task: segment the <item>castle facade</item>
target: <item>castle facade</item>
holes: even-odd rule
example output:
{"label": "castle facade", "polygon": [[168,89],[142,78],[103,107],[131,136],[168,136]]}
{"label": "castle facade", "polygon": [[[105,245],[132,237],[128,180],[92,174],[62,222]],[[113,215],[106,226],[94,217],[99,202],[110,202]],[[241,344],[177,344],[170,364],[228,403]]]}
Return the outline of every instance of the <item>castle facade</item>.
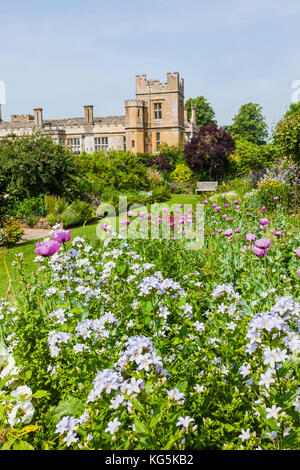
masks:
{"label": "castle facade", "polygon": [[44,118],[42,108],[34,108],[33,114],[21,115],[11,115],[11,122],[2,121],[0,113],[0,139],[11,134],[20,135],[33,134],[38,131],[45,135],[50,135],[55,142],[68,147],[75,153],[87,152],[92,153],[103,150],[113,149],[120,150],[128,150],[134,153],[158,153],[162,142],[171,145],[178,145],[189,141],[198,131],[196,124],[195,111],[192,107],[190,122],[187,118],[187,111],[184,107],[184,79],[179,77],[179,73],[167,73],[167,80],[164,84],[157,80],[148,80],[146,75],[136,75],[136,99],[124,101],[125,115],[121,116],[112,116],[98,117],[94,116],[94,105],[84,105],[83,117],[49,120]]}

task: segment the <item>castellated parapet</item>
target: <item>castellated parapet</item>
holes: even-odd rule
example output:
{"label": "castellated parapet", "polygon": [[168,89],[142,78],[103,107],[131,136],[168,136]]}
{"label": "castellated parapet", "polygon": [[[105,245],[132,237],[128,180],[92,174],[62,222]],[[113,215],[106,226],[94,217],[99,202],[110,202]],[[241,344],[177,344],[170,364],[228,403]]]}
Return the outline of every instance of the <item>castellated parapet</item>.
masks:
{"label": "castellated parapet", "polygon": [[140,75],[136,75],[136,96],[149,94],[149,88],[151,93],[160,93],[175,92],[184,95],[184,80],[180,77],[178,72],[167,72],[167,80],[164,84],[158,80],[147,80],[146,74]]}

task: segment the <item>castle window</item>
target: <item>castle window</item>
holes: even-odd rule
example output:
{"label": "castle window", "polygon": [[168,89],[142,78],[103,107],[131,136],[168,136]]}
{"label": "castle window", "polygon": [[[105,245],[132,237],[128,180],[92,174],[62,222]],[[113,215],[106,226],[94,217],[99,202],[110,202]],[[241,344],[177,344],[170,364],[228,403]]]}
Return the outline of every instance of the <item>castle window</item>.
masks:
{"label": "castle window", "polygon": [[71,152],[77,154],[78,154],[82,151],[81,150],[80,138],[68,138],[67,141],[67,146],[70,147]]}
{"label": "castle window", "polygon": [[98,152],[105,151],[105,153],[108,149],[108,137],[96,137],[95,140],[95,151]]}
{"label": "castle window", "polygon": [[159,152],[160,150],[160,133],[156,133],[156,151]]}
{"label": "castle window", "polygon": [[131,145],[133,149],[135,146],[135,142],[136,141],[132,140],[132,145]]}
{"label": "castle window", "polygon": [[155,120],[161,120],[162,118],[162,103],[154,103],[154,114]]}

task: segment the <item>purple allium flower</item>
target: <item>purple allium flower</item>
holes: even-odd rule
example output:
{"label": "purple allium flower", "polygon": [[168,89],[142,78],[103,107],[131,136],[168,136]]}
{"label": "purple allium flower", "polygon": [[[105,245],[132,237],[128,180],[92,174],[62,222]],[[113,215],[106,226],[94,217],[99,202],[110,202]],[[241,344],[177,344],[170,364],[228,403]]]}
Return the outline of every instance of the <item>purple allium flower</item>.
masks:
{"label": "purple allium flower", "polygon": [[229,206],[228,202],[227,204],[226,202],[224,205],[225,208],[228,208]]}
{"label": "purple allium flower", "polygon": [[71,229],[67,230],[60,229],[51,233],[51,236],[53,240],[59,242],[59,243],[63,243],[69,241],[71,237]]}
{"label": "purple allium flower", "polygon": [[273,197],[274,202],[275,201],[279,200],[279,197],[275,196],[277,197]]}
{"label": "purple allium flower", "polygon": [[266,250],[267,249],[271,246],[271,240],[269,239],[260,239],[255,241],[255,246],[258,248]]}
{"label": "purple allium flower", "polygon": [[228,229],[224,231],[224,236],[231,236],[233,233],[232,229]]}
{"label": "purple allium flower", "polygon": [[36,243],[36,247],[34,250],[37,254],[42,256],[47,257],[54,255],[58,251],[60,247],[60,243],[58,241],[52,240],[48,240],[43,242],[38,242]]}
{"label": "purple allium flower", "polygon": [[216,236],[216,232],[214,232],[213,231],[212,236]]}
{"label": "purple allium flower", "polygon": [[281,232],[277,230],[278,231],[274,231],[274,235],[276,236],[280,236],[278,237],[282,236],[282,233]]}
{"label": "purple allium flower", "polygon": [[239,229],[238,227],[236,230],[236,233],[240,233],[241,231],[240,227]]}
{"label": "purple allium flower", "polygon": [[239,201],[237,200],[233,200],[233,204],[235,204],[235,205],[239,203]]}
{"label": "purple allium flower", "polygon": [[266,207],[264,205],[261,209],[263,212],[266,211]]}
{"label": "purple allium flower", "polygon": [[246,240],[249,242],[252,242],[256,240],[256,235],[250,232],[248,232],[246,236]]}
{"label": "purple allium flower", "polygon": [[205,200],[201,202],[204,204],[209,204],[209,201]]}
{"label": "purple allium flower", "polygon": [[299,247],[296,251],[296,255],[297,255],[299,259],[300,257],[300,249]]}

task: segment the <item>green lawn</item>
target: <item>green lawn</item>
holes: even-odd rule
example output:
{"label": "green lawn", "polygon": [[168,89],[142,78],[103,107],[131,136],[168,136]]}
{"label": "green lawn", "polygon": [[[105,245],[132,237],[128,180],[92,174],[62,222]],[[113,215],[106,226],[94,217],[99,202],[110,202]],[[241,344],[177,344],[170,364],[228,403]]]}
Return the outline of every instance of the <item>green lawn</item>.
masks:
{"label": "green lawn", "polygon": [[[15,257],[15,253],[23,253],[24,261],[25,273],[29,274],[35,270],[37,266],[32,262],[37,255],[34,251],[35,245],[38,240],[34,240],[6,250],[0,251],[0,298],[6,298],[9,285],[9,279],[14,280],[14,271],[11,265]],[[97,239],[96,230],[98,222],[95,222],[90,224],[72,229],[72,238],[79,236],[85,236],[93,240]],[[166,202],[169,206],[177,204],[193,204],[203,199],[203,196],[198,196],[187,194],[177,194],[179,195],[174,195]],[[118,223],[119,217],[116,217],[116,225],[118,228]]]}

